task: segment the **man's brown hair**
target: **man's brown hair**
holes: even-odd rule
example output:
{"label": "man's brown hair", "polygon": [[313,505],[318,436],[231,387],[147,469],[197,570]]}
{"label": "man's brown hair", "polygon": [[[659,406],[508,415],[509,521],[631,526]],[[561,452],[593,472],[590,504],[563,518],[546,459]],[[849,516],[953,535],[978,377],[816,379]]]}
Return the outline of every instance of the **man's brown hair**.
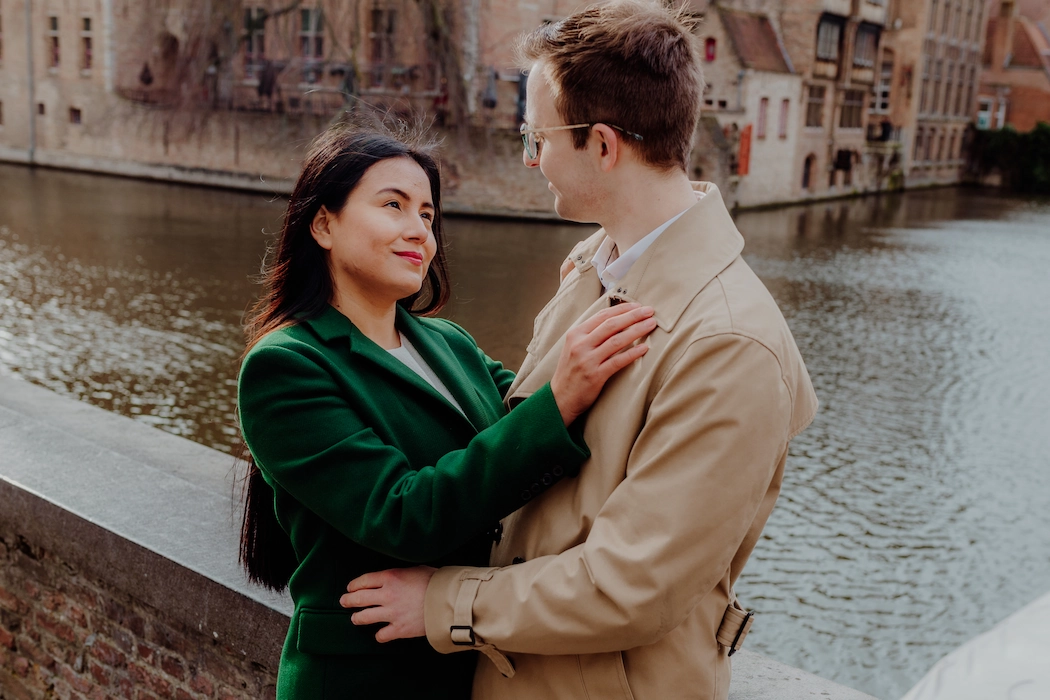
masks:
{"label": "man's brown hair", "polygon": [[[558,22],[542,26],[522,38],[518,52],[524,64],[543,63],[558,112],[567,124],[598,123],[610,124],[641,135],[643,140],[624,139],[651,166],[667,169],[678,167],[686,170],[704,86],[698,47],[688,16],[652,0],[615,0],[585,8]],[[590,132],[581,129],[572,132],[574,148],[584,149]]]}

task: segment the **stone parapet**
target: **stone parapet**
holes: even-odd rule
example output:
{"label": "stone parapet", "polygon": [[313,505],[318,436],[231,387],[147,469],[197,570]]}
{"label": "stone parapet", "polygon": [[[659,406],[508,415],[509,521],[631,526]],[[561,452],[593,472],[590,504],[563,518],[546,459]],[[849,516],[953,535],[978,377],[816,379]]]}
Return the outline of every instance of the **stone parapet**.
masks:
{"label": "stone parapet", "polygon": [[[237,508],[233,480],[233,457],[10,377],[0,377],[0,698],[14,700],[46,698],[222,699],[273,697],[279,656],[291,610],[290,601],[247,584],[237,564]],[[835,700],[867,700],[871,697],[744,650],[735,658],[731,700],[793,700],[813,697]]]}

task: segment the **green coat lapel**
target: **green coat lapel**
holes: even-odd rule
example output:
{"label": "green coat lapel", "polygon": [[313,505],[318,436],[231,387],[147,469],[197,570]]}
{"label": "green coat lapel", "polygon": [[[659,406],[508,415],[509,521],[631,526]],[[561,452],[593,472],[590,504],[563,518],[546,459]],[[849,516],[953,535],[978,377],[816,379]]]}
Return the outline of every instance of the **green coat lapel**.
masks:
{"label": "green coat lapel", "polygon": [[[442,334],[430,328],[399,305],[397,323],[398,327],[405,335],[461,406],[466,416],[478,431],[498,421],[499,416],[481,400],[474,386],[463,370],[461,364]],[[438,393],[427,384],[431,391]]]}
{"label": "green coat lapel", "polygon": [[366,336],[347,318],[330,305],[321,315],[308,321],[323,341],[330,342],[340,337],[347,338],[352,353],[376,365],[380,370],[390,373],[409,386],[430,396],[469,423],[477,431],[491,424],[497,417],[490,418],[481,405],[478,397],[451,350],[440,334],[425,327],[398,305],[396,325],[409,339],[463,408],[463,414],[424,379]]}

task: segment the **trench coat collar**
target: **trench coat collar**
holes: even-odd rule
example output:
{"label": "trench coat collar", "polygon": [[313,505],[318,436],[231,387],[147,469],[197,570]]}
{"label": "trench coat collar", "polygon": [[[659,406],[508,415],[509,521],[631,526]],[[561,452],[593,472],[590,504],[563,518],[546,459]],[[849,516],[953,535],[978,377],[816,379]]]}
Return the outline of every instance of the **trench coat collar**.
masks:
{"label": "trench coat collar", "polygon": [[322,341],[329,345],[345,338],[351,352],[373,363],[380,369],[393,375],[398,379],[427,394],[467,421],[477,431],[491,424],[495,419],[482,405],[477,393],[442,335],[422,323],[399,304],[395,323],[399,331],[403,332],[431,369],[445,385],[463,409],[462,413],[423,378],[362,333],[346,316],[330,305],[317,317],[306,321]]}
{"label": "trench coat collar", "polygon": [[[662,233],[607,295],[611,298],[637,302],[654,307],[658,326],[667,332],[672,329],[692,299],[739,256],[744,246],[743,238],[737,229],[716,186],[708,182],[692,182],[693,190],[704,192],[705,196]],[[598,276],[590,262],[605,237],[603,228],[573,250],[572,259],[580,274]]]}

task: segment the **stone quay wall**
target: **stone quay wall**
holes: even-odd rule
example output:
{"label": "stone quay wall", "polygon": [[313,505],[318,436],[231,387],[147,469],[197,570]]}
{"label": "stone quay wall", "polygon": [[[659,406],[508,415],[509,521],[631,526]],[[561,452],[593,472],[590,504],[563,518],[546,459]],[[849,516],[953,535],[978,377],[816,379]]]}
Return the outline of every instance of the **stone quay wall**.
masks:
{"label": "stone quay wall", "polygon": [[[255,700],[274,697],[277,665],[292,606],[287,596],[274,596],[246,583],[237,563],[238,525],[233,457],[11,377],[0,375],[0,700],[161,700]],[[869,696],[745,650],[735,656],[730,700],[874,700]]]}

